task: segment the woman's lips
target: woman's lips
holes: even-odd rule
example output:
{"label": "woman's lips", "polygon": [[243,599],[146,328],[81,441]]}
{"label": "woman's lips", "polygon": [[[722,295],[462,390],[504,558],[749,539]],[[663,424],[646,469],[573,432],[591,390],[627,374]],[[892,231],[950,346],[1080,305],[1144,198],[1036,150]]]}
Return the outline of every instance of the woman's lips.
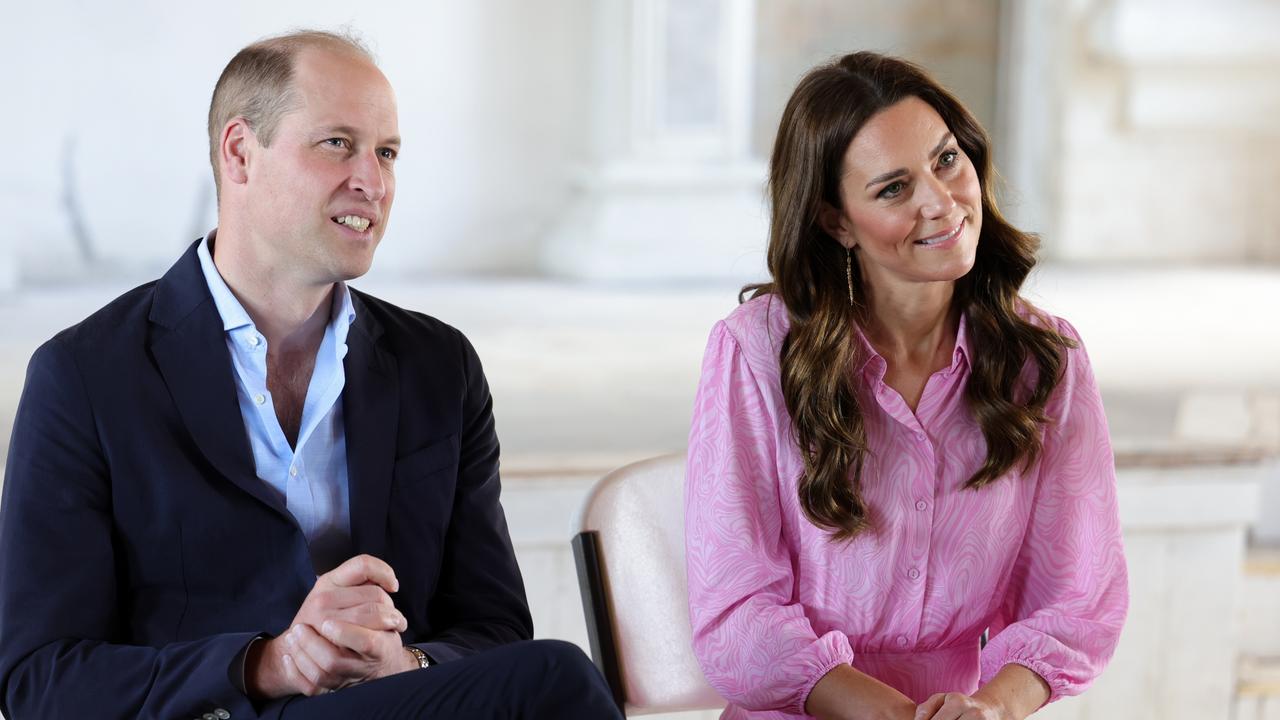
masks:
{"label": "woman's lips", "polygon": [[962,220],[954,229],[946,233],[915,241],[915,245],[930,249],[944,249],[952,247],[956,245],[963,231],[966,220]]}

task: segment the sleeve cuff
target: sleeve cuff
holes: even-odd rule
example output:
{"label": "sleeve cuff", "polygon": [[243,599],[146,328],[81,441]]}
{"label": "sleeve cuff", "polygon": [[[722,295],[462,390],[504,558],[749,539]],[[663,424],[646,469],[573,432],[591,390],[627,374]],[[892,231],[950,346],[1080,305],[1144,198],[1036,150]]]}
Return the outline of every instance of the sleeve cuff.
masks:
{"label": "sleeve cuff", "polygon": [[842,664],[852,664],[853,653],[846,636],[836,631],[831,631],[819,639],[814,648],[818,650],[816,656],[802,662],[808,667],[802,669],[796,668],[795,675],[804,678],[794,697],[794,702],[789,709],[793,713],[805,715],[805,706],[809,695],[817,683],[836,667]]}
{"label": "sleeve cuff", "polygon": [[249,650],[259,641],[266,639],[270,636],[264,633],[251,638],[247,644],[235,655],[229,668],[228,674],[233,686],[247,697],[248,693],[245,672],[245,664]]}
{"label": "sleeve cuff", "polygon": [[415,648],[423,653],[432,666],[437,665],[441,662],[432,651],[433,644],[429,643],[411,643],[407,646]]}
{"label": "sleeve cuff", "polygon": [[460,651],[457,647],[449,643],[436,641],[438,642],[409,643],[424,652],[432,664],[441,664],[456,660],[469,653]]}
{"label": "sleeve cuff", "polygon": [[818,682],[835,668],[842,664],[852,664],[852,653],[850,652],[847,658],[839,657],[833,658],[817,666],[819,670],[811,675],[805,682],[798,697],[798,705],[791,708],[792,712],[801,715],[806,715],[805,706],[809,695]]}
{"label": "sleeve cuff", "polygon": [[[1050,690],[1050,696],[1045,705],[1051,704],[1065,696],[1077,695],[1091,684],[1091,679],[1080,683],[1079,678],[1072,678],[1060,667],[1063,653],[1072,654],[1072,651],[1055,638],[1046,634],[1014,625],[1007,628],[991,640],[981,655],[981,685],[988,684],[1005,665],[1014,664],[1024,666],[1044,679]],[[1049,660],[1056,659],[1061,662],[1055,663]]]}
{"label": "sleeve cuff", "polygon": [[[1062,690],[1065,684],[1058,671],[1042,660],[1025,658],[1010,657],[1000,667],[1012,664],[1020,665],[1030,670],[1043,679],[1049,688],[1050,694],[1044,705],[1048,705],[1065,696]],[[987,677],[983,682],[989,681],[991,677]]]}

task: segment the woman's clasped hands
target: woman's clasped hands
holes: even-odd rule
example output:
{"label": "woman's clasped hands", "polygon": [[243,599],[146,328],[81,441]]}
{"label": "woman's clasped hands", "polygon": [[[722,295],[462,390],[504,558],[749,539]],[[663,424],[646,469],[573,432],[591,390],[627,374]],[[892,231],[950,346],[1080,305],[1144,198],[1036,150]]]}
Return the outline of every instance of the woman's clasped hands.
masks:
{"label": "woman's clasped hands", "polygon": [[1013,716],[997,705],[978,697],[956,692],[935,694],[918,706],[911,720],[1010,720]]}

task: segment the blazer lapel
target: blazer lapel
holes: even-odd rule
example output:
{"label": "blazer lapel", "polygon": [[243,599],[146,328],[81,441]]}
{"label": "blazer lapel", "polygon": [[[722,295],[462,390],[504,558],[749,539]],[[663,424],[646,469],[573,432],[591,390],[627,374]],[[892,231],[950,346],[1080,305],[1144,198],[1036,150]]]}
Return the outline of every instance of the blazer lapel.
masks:
{"label": "blazer lapel", "polygon": [[352,300],[357,317],[348,335],[348,352],[344,360],[345,383],[343,394],[343,407],[347,454],[352,541],[354,552],[383,557],[386,549],[387,522],[390,488],[394,467],[399,411],[398,372],[395,357],[378,346],[377,341],[383,330],[358,294],[352,291]]}
{"label": "blazer lapel", "polygon": [[221,474],[244,491],[291,519],[282,501],[256,474],[251,451],[240,410],[229,352],[226,346],[221,320],[208,289],[195,252],[194,244],[157,284],[150,319],[158,328],[152,333],[151,352],[176,404],[183,421],[199,449]]}

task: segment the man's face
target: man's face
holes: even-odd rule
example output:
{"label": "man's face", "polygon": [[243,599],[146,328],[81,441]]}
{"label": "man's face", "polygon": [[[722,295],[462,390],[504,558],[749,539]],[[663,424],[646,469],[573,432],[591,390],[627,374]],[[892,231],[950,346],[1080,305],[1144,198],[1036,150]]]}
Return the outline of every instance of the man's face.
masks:
{"label": "man's face", "polygon": [[393,91],[382,73],[366,60],[352,54],[307,48],[296,57],[294,84],[298,107],[281,118],[269,148],[260,146],[254,138],[249,141],[253,149],[247,168],[249,232],[257,259],[305,284],[326,284],[361,276],[369,269],[375,248],[384,234],[394,196],[394,165],[399,149],[397,111]]}

